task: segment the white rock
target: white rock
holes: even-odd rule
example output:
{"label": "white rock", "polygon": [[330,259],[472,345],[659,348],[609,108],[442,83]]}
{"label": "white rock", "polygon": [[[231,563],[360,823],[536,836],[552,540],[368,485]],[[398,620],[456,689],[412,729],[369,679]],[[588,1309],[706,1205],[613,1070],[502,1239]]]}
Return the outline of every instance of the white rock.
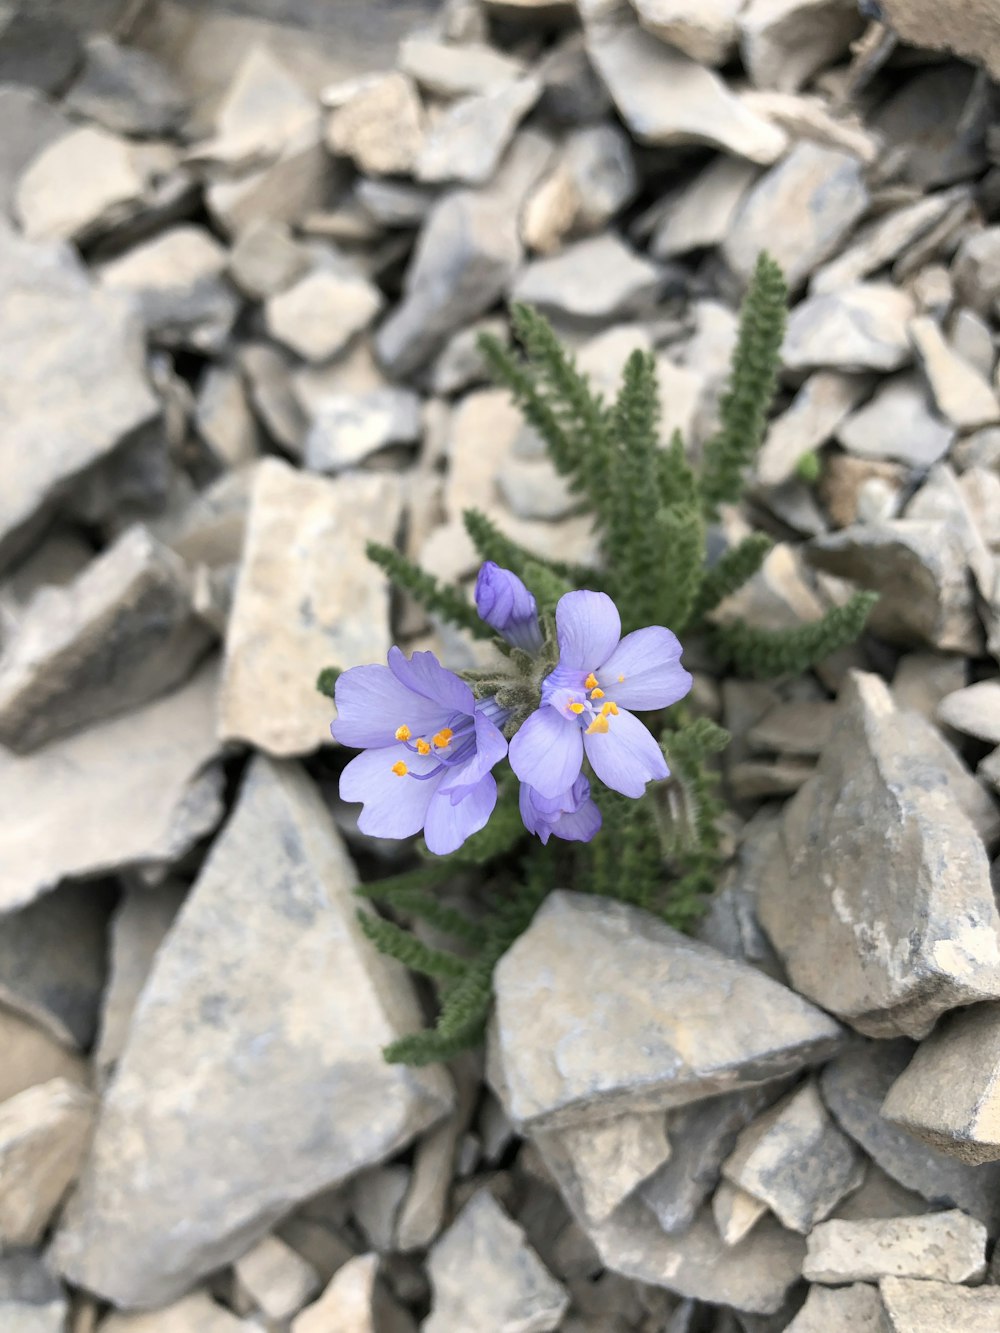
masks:
{"label": "white rock", "polygon": [[0,151],[0,216],[7,217],[10,211],[16,183],[25,167],[49,144],[60,138],[72,128],[72,124],[50,100],[29,84],[7,83],[0,90],[0,115],[5,131]]}
{"label": "white rock", "polygon": [[879,370],[883,372],[898,369],[909,362],[912,356],[908,334],[908,323],[914,312],[912,297],[888,285],[860,283],[836,293],[807,298],[794,308],[790,317],[783,352],[784,363],[791,370],[805,370],[821,367],[851,371]]}
{"label": "white rock", "polygon": [[70,1186],[74,1183],[80,1171],[90,1135],[94,1111],[94,1098],[77,1084],[60,1078],[33,1087],[0,1104],[0,1244],[9,1248],[37,1245]]}
{"label": "white rock", "polygon": [[114,1312],[107,1315],[98,1326],[98,1333],[255,1333],[260,1326],[238,1318],[213,1300],[207,1292],[197,1291],[170,1305],[149,1313],[130,1313]]}
{"label": "white rock", "polygon": [[81,1086],[87,1082],[89,1071],[83,1058],[68,1049],[64,1043],[56,1041],[50,1033],[5,1007],[0,1007],[0,1047],[4,1052],[4,1060],[0,1072],[0,1104],[35,1086],[54,1080],[66,1080]]}
{"label": "white rock", "polygon": [[274,1322],[291,1319],[317,1292],[321,1284],[315,1270],[288,1245],[277,1236],[269,1234],[233,1263],[233,1274],[238,1298]]}
{"label": "white rock", "polygon": [[868,390],[868,380],[864,377],[821,371],[810,375],[799,390],[790,406],[771,422],[757,460],[756,478],[762,486],[778,486],[791,479],[802,457],[825,444]]}
{"label": "white rock", "polygon": [[276,158],[287,145],[298,137],[304,129],[313,130],[318,126],[319,114],[314,99],[286,65],[276,56],[268,43],[264,41],[251,46],[240,62],[218,105],[214,119],[214,138],[196,148],[196,160],[222,164],[232,168]]}
{"label": "white rock", "polygon": [[995,745],[1000,744],[1000,682],[993,680],[985,680],[950,693],[941,700],[936,713],[939,721],[959,731]]}
{"label": "white rock", "polygon": [[271,296],[285,289],[304,273],[310,263],[307,251],[292,238],[289,228],[285,224],[264,219],[250,225],[241,232],[229,254],[229,272],[235,284],[250,298],[256,300]]}
{"label": "white rock", "polygon": [[839,423],[836,432],[837,439],[851,454],[864,459],[897,460],[914,469],[924,470],[946,456],[955,438],[955,430],[930,411],[925,387],[913,372],[904,372],[883,381],[870,401]]}
{"label": "white rock", "polygon": [[966,363],[948,346],[937,324],[928,316],[921,316],[910,323],[910,335],[937,405],[943,416],[960,430],[975,429],[1000,421],[1000,402],[991,387],[976,369]]}
{"label": "white rock", "polygon": [[618,1205],[670,1157],[665,1115],[662,1111],[643,1114],[627,1114],[591,1124],[537,1133],[533,1139],[546,1160],[553,1158],[560,1162],[562,1172],[572,1173],[587,1222],[600,1223],[607,1219]]}
{"label": "white rock", "polygon": [[362,173],[376,175],[412,172],[418,161],[424,139],[424,116],[419,96],[410,78],[403,73],[394,72],[361,79],[355,89],[333,111],[327,127],[327,142],[334,153],[350,157]]}
{"label": "white rock", "polygon": [[324,361],[341,351],[354,336],[369,325],[381,309],[383,298],[377,287],[359,274],[319,268],[267,300],[265,310],[267,327],[273,337],[307,360]]}
{"label": "white rock", "polygon": [[520,122],[538,99],[542,87],[536,78],[526,77],[483,93],[470,95],[455,102],[430,125],[417,156],[415,173],[418,180],[425,183],[459,182],[472,185],[483,184],[494,176],[502,156]]}
{"label": "white rock", "polygon": [[880,1281],[879,1290],[887,1322],[881,1327],[888,1333],[938,1333],[945,1329],[961,1330],[965,1333],[994,1333],[1000,1319],[1000,1290],[995,1285],[971,1289],[944,1282],[887,1277]]}
{"label": "white rock", "polygon": [[703,64],[720,65],[725,63],[732,52],[737,39],[737,17],[744,0],[708,0],[696,9],[680,0],[637,0],[635,5],[641,25],[668,44]]}
{"label": "white rock", "polygon": [[554,317],[589,322],[612,320],[650,306],[660,286],[661,276],[659,268],[633,251],[611,233],[572,244],[555,257],[539,259],[526,266],[514,281],[512,299],[525,302]]}
{"label": "white rock", "polygon": [[214,845],[180,917],[159,952],[104,1104],[87,1167],[54,1244],[58,1264],[74,1281],[120,1305],[147,1307],[175,1299],[202,1275],[232,1261],[295,1205],[401,1149],[449,1109],[451,1089],[441,1069],[415,1070],[383,1062],[381,1046],[419,1024],[416,1000],[402,969],[370,947],[356,921],[355,872],[315,788],[300,769],[256,757],[243,784],[235,812]]}
{"label": "white rock", "polygon": [[815,1285],[811,1286],[805,1304],[786,1329],[786,1333],[884,1333],[882,1302],[877,1289],[865,1283],[858,1283],[850,1286],[831,1288]]}
{"label": "white rock", "polygon": [[815,72],[848,52],[848,43],[862,31],[863,21],[853,0],[749,0],[740,16],[741,53],[754,85],[788,91],[795,91]]}
{"label": "white rock", "polygon": [[768,1211],[767,1204],[726,1180],[721,1180],[712,1197],[712,1213],[721,1238],[727,1246],[737,1244],[747,1236],[754,1226]]}
{"label": "white rock", "polygon": [[[392,543],[398,518],[401,492],[394,476],[360,474],[332,481],[299,473],[276,459],[261,462],[255,476],[244,554],[227,634],[219,726],[224,737],[244,739],[275,755],[308,753],[328,740],[331,707],[315,688],[316,675],[327,666],[350,666],[384,659],[390,645],[387,585],[377,569],[359,556],[365,539]],[[331,564],[331,552],[337,549],[344,557]]]}
{"label": "white rock", "polygon": [[638,180],[629,140],[623,132],[611,125],[584,126],[568,136],[562,155],[552,173],[545,178],[526,202],[521,219],[522,236],[526,244],[535,251],[549,253],[560,248],[565,235],[598,232],[631,199],[637,190]]}
{"label": "white rock", "polygon": [[397,1162],[389,1165],[375,1167],[361,1174],[352,1181],[349,1193],[353,1217],[370,1249],[382,1253],[394,1250],[397,1217],[403,1200],[409,1188],[412,1174],[410,1168]]}
{"label": "white rock", "polygon": [[261,453],[260,429],[249,405],[241,376],[230,366],[214,364],[208,367],[199,384],[195,419],[198,436],[203,441],[215,462],[223,468],[237,468],[258,458]]}
{"label": "white rock", "polygon": [[734,217],[741,202],[759,174],[756,164],[721,154],[692,180],[671,196],[650,240],[649,252],[656,259],[667,259],[694,250],[720,244],[728,234]]}
{"label": "white rock", "polygon": [[291,1333],[329,1333],[334,1329],[339,1333],[415,1333],[416,1326],[408,1314],[385,1294],[377,1280],[379,1259],[375,1254],[353,1256],[338,1270],[319,1299],[297,1316],[291,1327]]}
{"label": "white rock", "polygon": [[149,177],[132,145],[125,139],[100,128],[85,126],[73,129],[43,149],[22,174],[16,190],[15,212],[28,240],[86,240],[121,221],[138,206],[147,190]]}
{"label": "white rock", "polygon": [[68,1310],[67,1296],[61,1284],[55,1280],[49,1270],[34,1253],[21,1251],[0,1258],[0,1318],[6,1333],[54,1333],[65,1333]]}
{"label": "white rock", "polygon": [[334,473],[356,465],[381,449],[394,444],[415,445],[421,436],[421,398],[411,390],[387,385],[364,393],[330,393],[318,399],[314,416],[305,440],[304,461],[307,470]]}
{"label": "white rock", "polygon": [[448,98],[490,92],[521,77],[525,71],[524,62],[516,57],[480,43],[453,44],[422,35],[413,35],[400,42],[398,57],[399,68],[436,97]]}
{"label": "white rock", "polygon": [[310,213],[323,207],[330,191],[335,186],[333,165],[322,143],[318,119],[310,102],[312,114],[295,136],[282,143],[276,156],[262,167],[231,179],[227,175],[208,184],[205,190],[205,200],[210,214],[227,235],[238,238],[244,230],[261,223],[299,223]]}
{"label": "white rock", "polygon": [[857,1281],[875,1281],[883,1277],[908,1277],[960,1283],[980,1281],[985,1274],[986,1229],[982,1223],[957,1210],[914,1217],[853,1222],[836,1220],[818,1224],[809,1236],[802,1275],[808,1280],[833,1285]]}

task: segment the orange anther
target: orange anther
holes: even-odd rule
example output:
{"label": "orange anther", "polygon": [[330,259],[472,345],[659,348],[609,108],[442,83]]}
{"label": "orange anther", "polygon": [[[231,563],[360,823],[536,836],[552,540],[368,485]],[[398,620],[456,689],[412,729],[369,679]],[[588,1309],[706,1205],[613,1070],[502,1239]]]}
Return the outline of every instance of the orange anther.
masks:
{"label": "orange anther", "polygon": [[408,770],[406,763],[400,760],[393,764],[391,770],[396,776],[401,777],[407,774]]}
{"label": "orange anther", "polygon": [[394,734],[397,741],[404,742],[409,740],[411,736],[411,732],[408,726],[404,724],[397,728]]}

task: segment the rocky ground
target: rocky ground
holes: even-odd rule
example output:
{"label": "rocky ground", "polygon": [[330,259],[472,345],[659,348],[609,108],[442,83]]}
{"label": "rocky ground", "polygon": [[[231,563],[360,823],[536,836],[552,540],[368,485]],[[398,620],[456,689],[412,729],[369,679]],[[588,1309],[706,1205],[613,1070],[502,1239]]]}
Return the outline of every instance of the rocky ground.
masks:
{"label": "rocky ground", "polygon": [[[126,6],[128,25],[85,40],[51,13],[0,7],[0,1329],[17,1333],[931,1333],[1000,1330],[1000,928],[990,864],[1000,839],[1000,378],[1000,126],[1000,32],[990,5],[956,0],[685,0],[450,0],[401,43],[371,39],[359,78],[331,26],[284,27],[166,2]],[[312,688],[319,668],[379,660],[394,640],[467,664],[471,649],[390,596],[361,551],[366,538],[395,542],[449,579],[475,568],[459,515],[473,504],[540,551],[585,560],[589,528],[503,393],[486,386],[474,335],[504,329],[507,299],[534,302],[609,389],[636,344],[657,352],[666,436],[678,426],[696,449],[712,427],[743,285],[762,246],[782,261],[794,292],[780,397],[743,511],[727,513],[717,545],[758,524],[778,540],[759,577],[722,612],[781,627],[817,618],[854,583],[882,592],[863,644],[780,686],[711,677],[692,651],[698,706],[731,729],[732,867],[694,941],[623,905],[558,892],[500,964],[490,1050],[446,1070],[386,1066],[379,1048],[422,1022],[422,995],[360,935],[352,889],[401,855],[360,838],[335,789],[343,757],[328,741],[329,706]]]}

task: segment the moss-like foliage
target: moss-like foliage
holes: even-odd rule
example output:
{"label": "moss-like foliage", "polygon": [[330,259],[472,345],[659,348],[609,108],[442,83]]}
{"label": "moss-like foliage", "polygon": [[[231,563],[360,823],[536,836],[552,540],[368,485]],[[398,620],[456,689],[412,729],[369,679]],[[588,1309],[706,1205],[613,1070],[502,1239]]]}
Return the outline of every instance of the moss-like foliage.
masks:
{"label": "moss-like foliage", "polygon": [[[549,560],[512,542],[485,514],[469,510],[464,523],[479,555],[516,572],[533,592],[551,634],[551,614],[559,597],[574,586],[603,589],[617,604],[625,632],[647,625],[666,624],[682,638],[696,631],[716,655],[719,668],[756,678],[801,672],[858,637],[874,600],[862,592],[815,623],[775,633],[740,622],[715,627],[705,617],[756,573],[772,546],[767,536],[755,532],[708,564],[705,533],[723,504],[740,501],[747,469],[760,446],[773,396],[785,323],[787,294],[780,268],[766,254],[760,258],[746,296],[728,384],[720,405],[721,426],[694,463],[679,435],[662,444],[655,359],[640,349],[627,360],[617,398],[609,404],[596,393],[544,318],[526,305],[512,308],[515,349],[487,336],[480,341],[485,361],[546,444],[550,457],[593,520],[601,557],[595,570]],[[396,920],[361,913],[363,931],[385,952],[437,981],[441,1007],[434,1029],[406,1037],[386,1050],[387,1059],[415,1064],[447,1059],[482,1037],[490,1002],[492,969],[552,888],[562,885],[615,897],[654,910],[679,929],[691,926],[718,877],[721,812],[716,760],[729,734],[684,704],[651,719],[672,775],[634,801],[594,784],[592,793],[602,812],[603,828],[591,843],[539,843],[526,835],[517,810],[516,782],[507,777],[492,821],[449,858],[425,857],[414,871],[365,886],[364,895],[380,900],[398,917],[426,924],[455,947],[433,947]],[[439,618],[482,638],[493,637],[462,589],[444,586],[394,550],[372,545],[368,555],[404,590]],[[329,694],[333,683],[324,672],[319,687]],[[478,683],[489,688],[488,670]]]}

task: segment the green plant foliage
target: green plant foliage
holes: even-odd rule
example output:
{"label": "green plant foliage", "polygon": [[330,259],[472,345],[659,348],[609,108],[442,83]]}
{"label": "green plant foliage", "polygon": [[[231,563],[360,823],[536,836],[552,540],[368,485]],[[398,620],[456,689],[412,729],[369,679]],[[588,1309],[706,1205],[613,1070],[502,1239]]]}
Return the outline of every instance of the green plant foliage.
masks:
{"label": "green plant foliage", "polygon": [[323,669],[317,677],[316,688],[322,694],[332,699],[335,695],[336,682],[342,672],[341,668],[332,666]]}
{"label": "green plant foliage", "polygon": [[[550,458],[592,518],[601,556],[596,571],[548,560],[514,542],[486,515],[470,509],[463,519],[479,556],[518,573],[537,598],[548,646],[553,642],[552,612],[559,597],[572,587],[602,588],[616,600],[625,631],[662,623],[681,633],[698,630],[722,667],[756,678],[801,672],[859,635],[875,598],[862,592],[817,622],[777,633],[742,624],[713,626],[705,618],[759,570],[772,545],[766,534],[752,533],[708,567],[705,534],[723,504],[740,502],[745,473],[760,445],[775,387],[786,314],[786,285],[776,262],[762,254],[747,292],[727,389],[720,406],[721,427],[694,461],[679,436],[662,443],[655,359],[640,349],[627,360],[617,398],[608,404],[596,393],[544,318],[526,305],[512,307],[513,348],[487,336],[479,341],[487,364],[546,444]],[[446,859],[425,855],[413,869],[365,886],[360,893],[385,903],[399,920],[361,913],[362,929],[384,952],[435,979],[441,1006],[433,1029],[408,1035],[387,1049],[386,1058],[417,1065],[450,1058],[482,1037],[490,1004],[492,969],[552,889],[560,884],[613,897],[656,911],[679,930],[691,927],[718,880],[722,804],[717,756],[730,738],[723,729],[680,704],[659,717],[660,740],[671,776],[648,787],[645,799],[629,800],[595,782],[591,789],[604,817],[601,832],[591,843],[540,843],[526,834],[519,816],[516,781],[502,784],[497,808],[487,826]],[[368,553],[394,583],[433,613],[481,638],[493,638],[463,590],[443,585],[389,547],[371,545]],[[430,948],[406,927],[407,919],[422,921],[455,944],[455,950]],[[481,697],[501,689],[495,667],[465,673]],[[333,669],[321,675],[319,688],[331,693]],[[514,685],[502,705],[518,708]],[[522,650],[505,647],[511,664]]]}

